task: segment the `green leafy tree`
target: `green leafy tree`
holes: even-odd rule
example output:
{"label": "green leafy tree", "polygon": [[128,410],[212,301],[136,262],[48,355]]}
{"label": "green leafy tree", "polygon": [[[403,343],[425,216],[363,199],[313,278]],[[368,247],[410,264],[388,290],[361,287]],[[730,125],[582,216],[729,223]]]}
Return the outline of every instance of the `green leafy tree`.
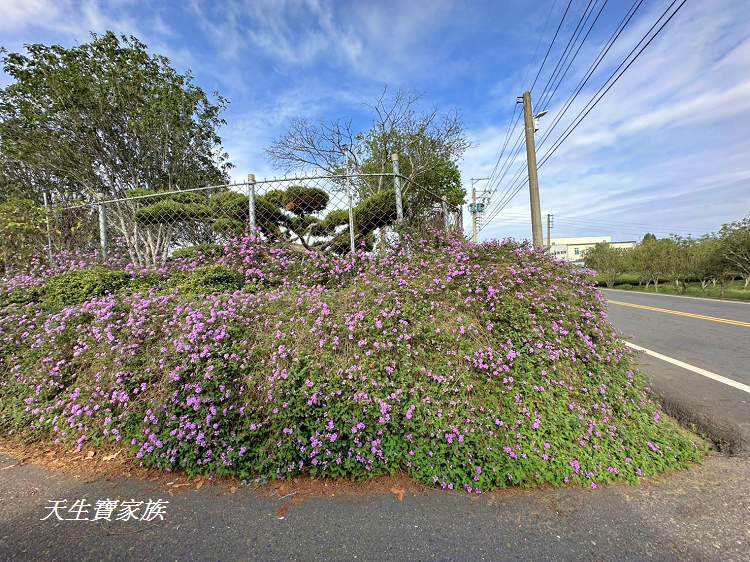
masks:
{"label": "green leafy tree", "polygon": [[690,237],[683,237],[675,235],[670,239],[671,244],[668,248],[669,254],[667,260],[667,277],[675,282],[676,287],[680,293],[684,294],[687,289],[687,282],[691,279],[698,277],[699,262],[700,256],[697,250],[698,243]]}
{"label": "green leafy tree", "polygon": [[645,235],[643,241],[634,248],[631,249],[630,256],[630,262],[634,272],[639,276],[639,284],[645,282],[646,287],[653,283],[656,291],[658,292],[658,286],[660,281],[668,277],[672,267],[672,253],[674,244],[672,240],[651,238],[649,235]]}
{"label": "green leafy tree", "polygon": [[723,256],[722,241],[714,236],[707,235],[703,237],[694,244],[693,248],[694,270],[696,280],[700,282],[702,291],[705,291],[710,283],[714,286],[728,275],[731,269]]}
{"label": "green leafy tree", "polygon": [[17,267],[25,264],[37,253],[39,248],[44,246],[45,240],[45,211],[33,201],[28,199],[9,199],[0,203],[0,262],[6,274]]}
{"label": "green leafy tree", "polygon": [[744,289],[747,290],[750,283],[750,216],[741,220],[726,224],[722,227],[719,233],[719,237],[722,242],[722,252],[726,260],[744,280]]}
{"label": "green leafy tree", "polygon": [[[354,129],[351,120],[343,119],[317,124],[300,119],[292,121],[288,131],[271,145],[267,152],[272,161],[284,171],[317,170],[327,174],[341,174],[349,170],[377,176],[357,178],[355,185],[356,203],[360,203],[381,192],[394,192],[393,179],[386,175],[392,171],[392,154],[397,153],[400,159],[400,172],[406,179],[403,186],[404,204],[410,217],[429,216],[433,207],[444,199],[452,206],[462,205],[465,198],[457,162],[469,145],[460,120],[455,113],[424,112],[417,109],[419,97],[400,91],[390,94],[386,91],[369,107],[372,117],[370,125],[363,129]],[[379,238],[385,238],[385,228],[393,223],[395,215],[388,221],[382,220],[392,212],[390,204],[382,208],[380,217],[372,221],[381,223]]]}
{"label": "green leafy tree", "polygon": [[[90,200],[97,194],[119,197],[134,189],[173,190],[225,182],[230,165],[218,134],[226,101],[218,95],[215,102],[194,83],[191,75],[175,72],[167,58],[149,53],[146,46],[134,37],[108,33],[92,36],[92,41],[70,48],[37,44],[27,45],[25,53],[10,53],[2,58],[4,72],[11,78],[11,83],[0,91],[0,145],[2,182],[11,185],[26,184],[34,200],[39,201],[41,192],[48,191],[55,201]],[[139,254],[143,241],[131,219],[136,209],[119,206],[120,211],[112,222],[125,242],[134,262],[148,261],[149,257]]]}
{"label": "green leafy tree", "polygon": [[585,266],[596,271],[604,277],[606,285],[610,288],[614,286],[618,276],[626,270],[627,264],[624,249],[612,247],[608,242],[600,242],[585,252],[584,257],[584,262]]}

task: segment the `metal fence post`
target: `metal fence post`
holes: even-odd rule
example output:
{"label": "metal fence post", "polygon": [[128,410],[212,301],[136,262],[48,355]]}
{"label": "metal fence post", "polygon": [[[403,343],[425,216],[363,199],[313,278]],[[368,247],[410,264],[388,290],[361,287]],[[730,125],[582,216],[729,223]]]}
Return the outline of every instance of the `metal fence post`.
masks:
{"label": "metal fence post", "polygon": [[444,220],[444,227],[446,232],[450,232],[449,210],[447,200],[444,196],[442,199],[442,209]]}
{"label": "metal fence post", "polygon": [[351,164],[348,162],[347,169],[347,180],[346,180],[348,204],[349,221],[350,243],[351,252],[354,253],[355,251],[354,218],[353,211],[353,200],[352,187]]}
{"label": "metal fence post", "polygon": [[51,267],[53,265],[52,250],[52,239],[51,235],[50,214],[50,210],[48,196],[46,190],[43,194],[43,202],[45,210],[46,227],[47,245],[47,252],[48,262]]}
{"label": "metal fence post", "polygon": [[249,223],[251,230],[255,230],[256,226],[256,197],[255,188],[256,180],[254,174],[248,174],[247,178],[248,190]]}
{"label": "metal fence post", "polygon": [[399,223],[403,222],[404,217],[402,195],[400,170],[398,153],[393,153],[391,156],[393,168],[394,190],[395,192],[397,221]]}
{"label": "metal fence post", "polygon": [[102,261],[106,261],[108,256],[108,247],[107,224],[107,218],[106,207],[104,204],[104,194],[98,194],[98,201],[99,233],[100,241],[101,257]]}

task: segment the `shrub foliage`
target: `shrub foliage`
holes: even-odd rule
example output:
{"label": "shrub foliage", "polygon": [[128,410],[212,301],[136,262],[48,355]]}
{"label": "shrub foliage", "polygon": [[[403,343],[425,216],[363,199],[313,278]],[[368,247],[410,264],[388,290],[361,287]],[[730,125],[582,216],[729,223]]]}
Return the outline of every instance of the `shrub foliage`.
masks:
{"label": "shrub foliage", "polygon": [[[82,447],[115,442],[131,448],[138,462],[168,470],[243,477],[287,478],[300,473],[361,478],[403,470],[421,482],[474,493],[502,486],[576,483],[591,486],[614,480],[633,480],[697,460],[701,453],[695,444],[659,413],[606,318],[604,302],[589,276],[532,249],[507,242],[472,245],[460,240],[438,240],[379,256],[361,253],[346,257],[273,248],[249,236],[230,243],[216,266],[200,262],[196,255],[174,260],[162,283],[138,292],[96,292],[63,301],[71,305],[53,314],[36,304],[6,304],[0,316],[0,431],[33,439],[50,437]],[[190,287],[170,281],[194,272]],[[104,275],[99,269],[78,274]]]}
{"label": "shrub foliage", "polygon": [[41,303],[47,310],[58,310],[66,306],[79,305],[94,297],[99,297],[109,293],[113,293],[128,284],[131,275],[123,271],[113,270],[101,267],[96,267],[89,269],[72,270],[52,277],[39,292]]}

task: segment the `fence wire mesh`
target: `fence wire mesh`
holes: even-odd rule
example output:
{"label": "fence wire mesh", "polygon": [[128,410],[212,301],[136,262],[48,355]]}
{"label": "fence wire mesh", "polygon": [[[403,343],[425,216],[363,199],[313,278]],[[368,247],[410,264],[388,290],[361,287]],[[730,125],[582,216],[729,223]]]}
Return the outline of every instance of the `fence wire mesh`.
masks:
{"label": "fence wire mesh", "polygon": [[255,181],[251,175],[247,182],[173,191],[130,190],[125,198],[105,198],[77,205],[59,206],[51,205],[48,210],[48,252],[52,255],[62,252],[97,252],[105,259],[109,253],[126,256],[131,263],[141,266],[159,266],[179,249],[206,244],[222,244],[252,231],[272,243],[295,245],[307,250],[345,254],[352,251],[377,251],[397,242],[407,232],[418,235],[433,229],[461,228],[460,209],[431,191],[395,173],[290,177]]}

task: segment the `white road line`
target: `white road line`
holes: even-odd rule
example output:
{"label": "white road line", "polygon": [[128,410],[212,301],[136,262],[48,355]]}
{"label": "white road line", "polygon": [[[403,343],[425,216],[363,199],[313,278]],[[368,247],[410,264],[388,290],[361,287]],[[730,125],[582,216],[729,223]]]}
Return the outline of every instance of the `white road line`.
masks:
{"label": "white road line", "polygon": [[624,344],[631,348],[685,369],[705,377],[727,385],[745,392],[750,393],[750,385],[747,385],[698,367],[689,364],[684,362],[626,341]]}
{"label": "white road line", "polygon": [[667,297],[681,299],[706,301],[716,303],[741,304],[750,305],[750,302],[736,299],[723,299],[703,297],[698,297],[690,295],[679,295],[660,293],[654,293],[645,291],[633,290],[627,290],[601,287],[601,291],[614,291],[622,293],[660,297]]}

